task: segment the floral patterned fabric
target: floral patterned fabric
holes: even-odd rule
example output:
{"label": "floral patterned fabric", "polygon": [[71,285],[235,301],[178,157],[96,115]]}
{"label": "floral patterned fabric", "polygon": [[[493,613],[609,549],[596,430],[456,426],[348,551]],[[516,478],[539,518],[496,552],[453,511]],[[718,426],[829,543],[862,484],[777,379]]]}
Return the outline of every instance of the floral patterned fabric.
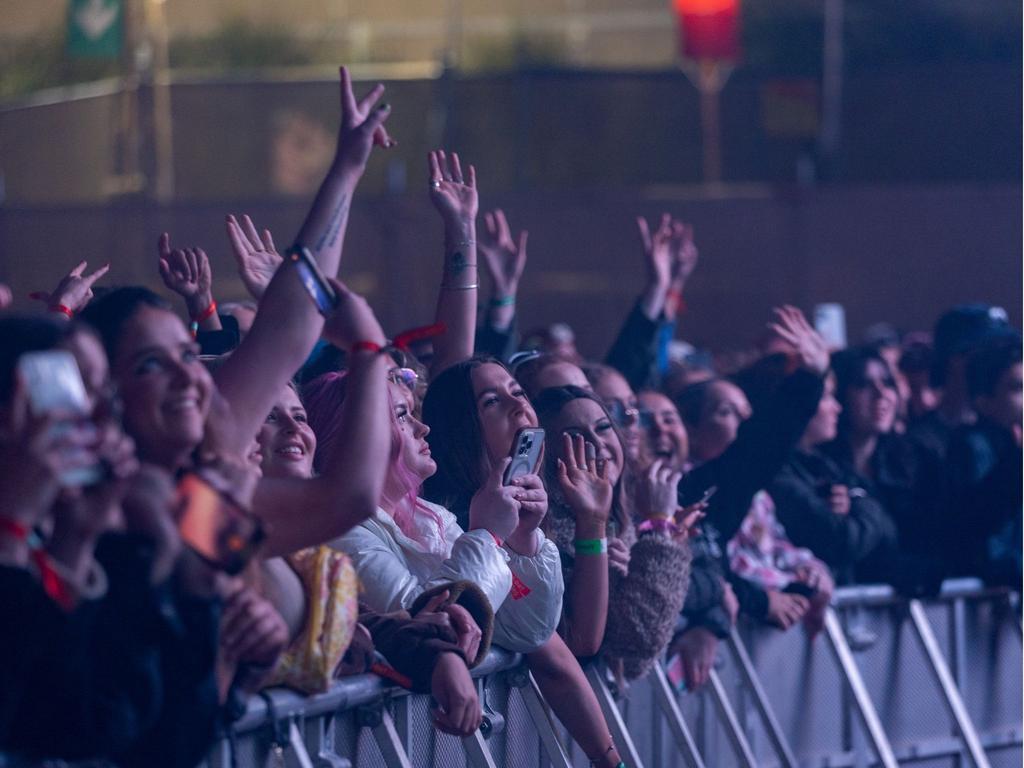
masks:
{"label": "floral patterned fabric", "polygon": [[749,510],[738,531],[728,543],[727,551],[731,568],[735,574],[755,583],[766,590],[782,590],[797,579],[796,571],[802,567],[824,567],[808,549],[795,546],[788,538],[784,528],[776,516],[774,503],[767,491],[761,490],[754,496]]}
{"label": "floral patterned fabric", "polygon": [[284,685],[310,694],[326,691],[342,658],[352,639],[358,619],[358,581],[355,570],[349,557],[326,546],[303,549],[286,558],[302,581],[307,601],[307,613],[304,629],[281,657],[265,686]]}

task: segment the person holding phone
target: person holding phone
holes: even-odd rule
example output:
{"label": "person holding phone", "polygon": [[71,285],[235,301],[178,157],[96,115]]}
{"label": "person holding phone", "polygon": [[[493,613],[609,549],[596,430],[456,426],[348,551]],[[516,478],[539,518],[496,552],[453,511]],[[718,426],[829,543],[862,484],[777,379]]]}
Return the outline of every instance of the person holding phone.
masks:
{"label": "person holding phone", "polygon": [[[111,394],[106,357],[92,332],[76,323],[62,324],[37,318],[6,317],[0,323],[0,401],[4,424],[0,445],[5,510],[0,523],[0,589],[18,586],[4,601],[10,621],[4,635],[3,703],[0,707],[0,748],[36,757],[111,758],[124,765],[153,765],[154,750],[161,750],[161,765],[190,765],[200,758],[210,741],[218,703],[213,678],[218,608],[213,592],[215,573],[196,559],[183,556],[171,512],[172,485],[165,472],[138,464],[132,442],[121,432]],[[15,364],[25,351],[70,351],[85,394],[85,413],[70,421],[67,414],[33,411]],[[65,484],[68,469],[100,466],[103,472],[83,486]]]}
{"label": "person holding phone", "polygon": [[[538,427],[537,416],[519,383],[497,359],[477,356],[450,366],[432,381],[423,404],[423,420],[430,429],[426,436],[437,470],[424,483],[424,496],[454,512],[460,523],[469,522],[472,505],[477,496],[545,488],[537,475],[519,478],[521,484],[502,491],[498,483],[517,434],[521,429]],[[544,644],[527,654],[527,662],[547,702],[594,764],[606,768],[615,768],[620,760],[599,705],[576,658],[559,633],[553,633]],[[512,593],[525,596],[514,604],[537,598],[536,607],[546,613],[552,632],[561,618],[562,572],[557,548],[539,529],[547,509],[546,494],[544,508],[522,505],[516,528],[505,543],[511,568],[530,591],[519,589]],[[518,549],[543,541],[541,552],[545,565],[543,573]],[[559,587],[558,599],[544,593],[554,585]]]}

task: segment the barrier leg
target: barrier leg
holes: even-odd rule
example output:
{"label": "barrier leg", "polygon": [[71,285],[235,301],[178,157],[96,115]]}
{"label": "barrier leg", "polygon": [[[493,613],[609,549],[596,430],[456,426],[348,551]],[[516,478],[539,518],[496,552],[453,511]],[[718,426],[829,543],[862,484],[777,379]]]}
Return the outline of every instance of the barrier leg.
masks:
{"label": "barrier leg", "polygon": [[584,668],[587,677],[597,697],[614,741],[620,755],[631,768],[643,768],[643,763],[628,731],[614,698],[603,677],[603,671],[598,664],[590,664]]}
{"label": "barrier leg", "polygon": [[546,703],[543,699],[532,673],[524,666],[509,675],[509,682],[519,689],[531,719],[538,733],[552,768],[573,768],[569,758],[555,730],[554,724]]}
{"label": "barrier leg", "polygon": [[847,686],[853,697],[856,708],[881,764],[885,768],[898,768],[898,764],[886,734],[868,693],[844,634],[837,614],[831,607],[826,610],[825,627],[830,647],[844,676]]}
{"label": "barrier leg", "polygon": [[781,764],[785,768],[797,768],[798,763],[793,752],[771,707],[745,646],[734,628],[730,632],[728,643],[747,689],[752,693],[758,711]]}
{"label": "barrier leg", "polygon": [[359,724],[365,727],[369,727],[382,754],[385,764],[389,768],[413,768],[409,760],[390,713],[385,708],[381,702],[376,705],[359,708]]}
{"label": "barrier leg", "polygon": [[940,649],[936,638],[920,601],[912,598],[908,604],[909,613],[917,637],[927,658],[953,718],[974,764],[978,768],[989,768],[989,763],[975,729]]}
{"label": "barrier leg", "polygon": [[757,768],[757,763],[752,750],[729,700],[724,687],[716,670],[711,668],[709,678],[711,692],[728,737],[741,764],[749,768]]}
{"label": "barrier leg", "polygon": [[683,717],[673,692],[660,663],[656,663],[650,674],[650,678],[655,699],[660,707],[671,732],[674,742],[685,758],[690,768],[705,768],[704,762],[699,752],[690,730]]}
{"label": "barrier leg", "polygon": [[467,760],[467,765],[473,768],[497,768],[483,735],[478,728],[474,733],[462,739],[463,748],[465,752]]}

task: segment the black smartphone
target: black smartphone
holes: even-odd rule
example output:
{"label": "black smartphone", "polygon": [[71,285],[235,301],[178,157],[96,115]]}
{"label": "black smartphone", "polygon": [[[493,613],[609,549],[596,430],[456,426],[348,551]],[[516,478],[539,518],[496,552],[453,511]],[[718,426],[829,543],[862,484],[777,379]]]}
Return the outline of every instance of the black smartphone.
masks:
{"label": "black smartphone", "polygon": [[520,476],[536,472],[540,462],[543,450],[545,435],[544,429],[539,428],[523,428],[516,433],[510,453],[511,462],[504,472],[503,485],[509,485],[511,481]]}
{"label": "black smartphone", "polygon": [[260,519],[246,512],[198,474],[190,473],[185,475],[178,484],[178,497],[183,509],[178,526],[183,541],[210,565],[229,574],[236,574],[244,569],[265,537]]}
{"label": "black smartphone", "polygon": [[320,270],[310,250],[304,246],[296,245],[287,251],[286,257],[295,265],[303,285],[320,313],[326,316],[337,306],[337,295]]}

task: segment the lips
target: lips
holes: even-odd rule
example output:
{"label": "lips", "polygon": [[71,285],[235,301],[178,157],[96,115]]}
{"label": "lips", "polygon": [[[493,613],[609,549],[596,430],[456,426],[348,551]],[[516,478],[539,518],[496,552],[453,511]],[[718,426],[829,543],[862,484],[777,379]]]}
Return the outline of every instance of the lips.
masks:
{"label": "lips", "polygon": [[164,402],[164,410],[174,414],[179,414],[199,410],[199,400],[197,396],[193,394],[183,394],[169,399]]}
{"label": "lips", "polygon": [[290,443],[275,450],[275,455],[279,456],[287,460],[298,461],[303,459],[306,455],[306,449],[299,443]]}

